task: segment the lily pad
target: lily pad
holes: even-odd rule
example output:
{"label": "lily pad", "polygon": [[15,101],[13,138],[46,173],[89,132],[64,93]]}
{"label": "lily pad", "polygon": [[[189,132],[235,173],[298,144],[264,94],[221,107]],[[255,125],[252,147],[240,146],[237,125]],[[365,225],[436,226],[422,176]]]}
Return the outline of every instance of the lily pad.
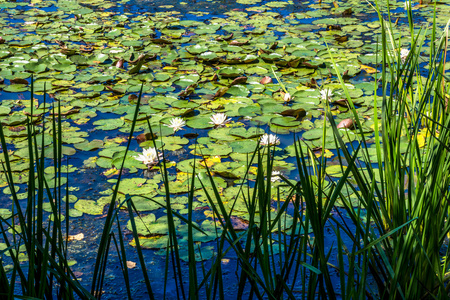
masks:
{"label": "lily pad", "polygon": [[101,215],[103,212],[104,205],[98,205],[96,201],[92,200],[85,200],[81,199],[83,200],[78,200],[75,204],[74,208],[83,213],[85,213],[89,215]]}

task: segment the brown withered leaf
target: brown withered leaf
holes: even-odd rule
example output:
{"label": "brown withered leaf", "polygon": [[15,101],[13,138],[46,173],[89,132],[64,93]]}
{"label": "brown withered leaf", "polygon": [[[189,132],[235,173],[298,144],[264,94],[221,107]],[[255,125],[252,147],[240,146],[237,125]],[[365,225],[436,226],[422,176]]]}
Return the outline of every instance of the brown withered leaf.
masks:
{"label": "brown withered leaf", "polygon": [[262,78],[260,82],[261,84],[265,84],[272,83],[272,78],[268,76],[266,76]]}
{"label": "brown withered leaf", "polygon": [[131,261],[126,261],[127,268],[132,269],[136,267],[136,263]]}
{"label": "brown withered leaf", "polygon": [[151,41],[156,44],[172,44],[172,41],[166,39],[158,38],[152,38]]}
{"label": "brown withered leaf", "polygon": [[24,130],[27,128],[24,126],[17,126],[13,127],[9,127],[8,129],[13,132],[19,132]]}
{"label": "brown withered leaf", "polygon": [[231,82],[229,86],[231,87],[231,86],[239,84],[243,84],[247,82],[247,77],[243,76],[235,78],[232,82]]}
{"label": "brown withered leaf", "polygon": [[82,233],[78,233],[80,234],[73,235],[69,235],[68,237],[68,241],[72,241],[74,240],[79,241],[84,239],[84,234]]}
{"label": "brown withered leaf", "polygon": [[[138,143],[139,144],[146,141],[152,140],[152,136],[151,133],[143,133],[139,134],[136,138],[136,139]],[[153,135],[153,139],[156,138],[156,135]]]}
{"label": "brown withered leaf", "polygon": [[281,112],[280,114],[284,116],[292,116],[296,118],[296,119],[300,119],[306,116],[306,111],[304,109],[300,108],[298,109],[289,109]]}
{"label": "brown withered leaf", "polygon": [[194,92],[196,87],[197,87],[197,83],[193,83],[195,84],[192,84],[185,88],[186,89],[182,91],[177,95],[181,98],[184,98],[188,96]]}
{"label": "brown withered leaf", "polygon": [[338,129],[343,128],[347,128],[349,129],[353,128],[354,125],[353,120],[348,118],[349,119],[345,119],[340,122],[337,126]]}
{"label": "brown withered leaf", "polygon": [[228,90],[230,88],[226,87],[223,87],[221,88],[214,94],[213,99],[216,99],[223,96]]}
{"label": "brown withered leaf", "polygon": [[12,84],[23,84],[28,85],[29,83],[26,79],[18,78],[14,78],[16,79],[11,79],[10,82]]}

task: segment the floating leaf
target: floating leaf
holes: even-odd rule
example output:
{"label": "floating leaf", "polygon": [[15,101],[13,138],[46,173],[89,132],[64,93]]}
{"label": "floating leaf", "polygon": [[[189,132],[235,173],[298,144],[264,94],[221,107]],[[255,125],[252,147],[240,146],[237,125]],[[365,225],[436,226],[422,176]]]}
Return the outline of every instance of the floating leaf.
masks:
{"label": "floating leaf", "polygon": [[98,205],[96,201],[92,200],[78,200],[75,204],[74,208],[83,213],[85,213],[91,215],[101,215],[103,212],[104,205]]}
{"label": "floating leaf", "polygon": [[349,129],[353,128],[354,124],[353,120],[351,119],[345,119],[340,122],[339,123],[337,126],[338,129],[343,128],[349,128]]}

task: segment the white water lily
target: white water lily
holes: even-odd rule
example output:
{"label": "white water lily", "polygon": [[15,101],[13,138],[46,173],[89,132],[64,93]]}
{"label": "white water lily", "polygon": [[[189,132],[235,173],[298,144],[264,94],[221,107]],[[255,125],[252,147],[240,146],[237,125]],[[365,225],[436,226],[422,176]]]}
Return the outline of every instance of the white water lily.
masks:
{"label": "white water lily", "polygon": [[404,63],[406,60],[410,52],[411,51],[407,49],[403,49],[403,47],[400,51],[400,57],[402,62]]}
{"label": "white water lily", "polygon": [[209,122],[209,124],[212,124],[216,126],[222,126],[226,124],[231,121],[231,118],[227,118],[227,115],[224,113],[219,113],[212,115],[210,118],[212,122]]}
{"label": "white water lily", "polygon": [[283,100],[285,101],[283,102],[289,102],[291,99],[291,97],[290,93],[285,93],[284,96]]}
{"label": "white water lily", "polygon": [[186,122],[181,118],[177,117],[170,120],[170,124],[165,126],[167,126],[173,128],[174,132],[175,132],[182,129],[186,124]]}
{"label": "white water lily", "polygon": [[275,182],[281,180],[281,179],[278,175],[282,174],[281,173],[280,171],[272,171],[271,176],[271,182]]}
{"label": "white water lily", "polygon": [[406,10],[410,9],[411,5],[411,1],[409,0],[405,0],[404,5],[405,10]]}
{"label": "white water lily", "polygon": [[321,97],[321,99],[326,100],[327,100],[331,99],[332,95],[332,93],[331,89],[324,89],[320,91]]}
{"label": "white water lily", "polygon": [[152,147],[151,147],[147,149],[143,149],[143,153],[138,155],[137,158],[135,155],[134,157],[136,160],[141,161],[147,166],[155,164],[158,162],[158,154],[156,148]]}
{"label": "white water lily", "polygon": [[280,142],[279,138],[275,135],[271,134],[265,134],[261,137],[260,142],[260,144],[264,146],[270,145],[268,146],[274,145],[278,145]]}

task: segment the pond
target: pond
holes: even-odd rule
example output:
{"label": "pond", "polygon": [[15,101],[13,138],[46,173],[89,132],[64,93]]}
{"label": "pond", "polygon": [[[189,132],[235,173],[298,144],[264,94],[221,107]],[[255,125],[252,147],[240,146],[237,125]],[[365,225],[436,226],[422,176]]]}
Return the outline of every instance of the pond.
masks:
{"label": "pond", "polygon": [[[248,162],[255,149],[270,145],[273,149],[272,187],[280,190],[280,199],[286,200],[289,190],[278,174],[294,182],[299,179],[294,141],[306,152],[325,157],[328,167],[327,185],[342,176],[332,130],[324,111],[329,107],[346,145],[356,145],[361,132],[369,139],[374,137],[374,93],[380,93],[381,29],[376,9],[364,1],[265,1],[257,0],[219,1],[105,1],[101,0],[59,1],[0,1],[1,32],[0,43],[0,119],[5,137],[18,199],[25,211],[27,203],[30,164],[26,120],[34,121],[36,142],[45,155],[45,178],[51,188],[60,186],[69,208],[69,234],[75,236],[68,244],[68,251],[76,277],[89,289],[108,207],[123,163],[122,179],[118,191],[118,201],[122,202],[128,194],[133,195],[133,202],[142,219],[136,222],[155,298],[160,299],[164,293],[168,299],[178,297],[172,282],[164,292],[162,277],[165,271],[168,230],[164,180],[157,154],[146,156],[148,166],[138,159],[143,151],[156,146],[167,165],[172,210],[187,218],[193,163],[199,179],[194,185],[193,221],[208,234],[197,238],[197,259],[208,267],[216,253],[216,220],[206,194],[212,191],[207,168],[214,174],[215,183],[229,210],[233,202],[234,227],[245,232],[249,222],[248,206],[238,192],[240,187],[253,189],[258,170],[254,164],[248,169]],[[144,283],[126,206],[118,215],[124,235],[133,298],[146,298]],[[127,295],[117,252],[112,245],[106,270],[103,299],[116,299]],[[410,30],[404,1],[389,1],[390,11],[382,10],[396,25],[392,34],[393,40],[404,49],[410,49]],[[231,254],[223,259],[224,281],[228,283],[227,294],[235,298],[237,294],[236,255]],[[417,29],[433,21],[434,4],[411,2],[412,12]],[[0,201],[2,219],[10,217],[13,209],[6,173],[1,172],[0,185],[3,190]],[[182,265],[188,266],[187,226],[179,219],[176,223],[180,242]],[[53,157],[57,138],[62,141],[62,181],[56,180]],[[448,1],[440,1],[436,6],[438,27],[444,28],[449,16]],[[361,121],[361,131],[355,130],[354,116],[348,105],[346,93],[337,77],[338,73],[343,76],[346,88]],[[431,32],[426,34],[421,50],[421,70],[427,71]],[[332,228],[328,227],[330,236],[325,237],[327,251],[335,246]],[[371,162],[377,161],[374,145],[368,144]],[[42,208],[50,215],[52,208],[48,198]],[[61,131],[52,125],[53,116],[60,119]],[[358,198],[349,191],[347,195],[356,206]],[[284,215],[291,223],[293,206]],[[338,274],[333,274],[333,282],[339,284]],[[132,139],[128,150],[127,143],[133,127]],[[334,254],[329,262],[338,265]],[[4,239],[0,249],[7,248]]]}

